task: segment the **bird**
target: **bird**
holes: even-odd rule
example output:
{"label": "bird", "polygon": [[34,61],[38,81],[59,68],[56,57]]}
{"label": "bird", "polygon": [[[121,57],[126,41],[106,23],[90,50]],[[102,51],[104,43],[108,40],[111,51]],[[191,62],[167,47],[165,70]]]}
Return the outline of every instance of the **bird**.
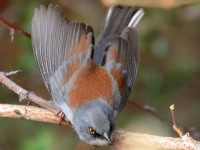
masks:
{"label": "bird", "polygon": [[143,9],[139,8],[135,8],[128,6],[114,5],[109,7],[106,15],[104,24],[96,45],[95,42],[93,27],[82,22],[72,21],[68,20],[61,8],[57,5],[49,4],[48,7],[42,5],[34,10],[31,26],[33,52],[36,59],[41,76],[52,98],[53,104],[61,110],[70,122],[80,139],[91,145],[105,145],[112,144],[113,140],[112,133],[116,128],[115,119],[117,115],[124,107],[129,96],[135,80],[139,63],[138,36],[135,27],[141,19],[144,13]]}

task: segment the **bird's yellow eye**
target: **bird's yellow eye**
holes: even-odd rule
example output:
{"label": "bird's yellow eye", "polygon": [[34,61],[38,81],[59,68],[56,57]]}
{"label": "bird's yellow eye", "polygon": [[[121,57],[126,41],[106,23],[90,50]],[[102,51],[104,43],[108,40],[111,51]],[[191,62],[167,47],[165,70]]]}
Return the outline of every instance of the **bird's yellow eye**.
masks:
{"label": "bird's yellow eye", "polygon": [[94,135],[96,133],[94,129],[90,127],[89,129],[90,133],[90,134]]}

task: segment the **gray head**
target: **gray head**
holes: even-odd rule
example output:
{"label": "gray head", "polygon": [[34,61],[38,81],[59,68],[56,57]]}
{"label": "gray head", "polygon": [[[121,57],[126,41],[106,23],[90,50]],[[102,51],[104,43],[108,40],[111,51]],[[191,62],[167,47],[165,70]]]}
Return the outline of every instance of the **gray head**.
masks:
{"label": "gray head", "polygon": [[111,134],[115,127],[114,120],[114,114],[112,109],[110,105],[106,102],[102,100],[98,99],[90,102],[82,106],[77,110],[76,111],[73,118],[73,122],[74,128],[78,134],[80,139],[92,145],[104,145],[111,144],[112,139]]}

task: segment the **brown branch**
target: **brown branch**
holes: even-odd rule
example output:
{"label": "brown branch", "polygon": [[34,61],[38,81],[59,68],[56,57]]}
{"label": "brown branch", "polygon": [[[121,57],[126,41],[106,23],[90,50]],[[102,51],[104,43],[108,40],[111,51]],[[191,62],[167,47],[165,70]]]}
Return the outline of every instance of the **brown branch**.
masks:
{"label": "brown branch", "polygon": [[181,138],[183,135],[183,133],[177,125],[176,122],[175,118],[174,109],[175,109],[174,104],[170,106],[170,109],[173,122],[173,127],[174,131],[176,131]]}
{"label": "brown branch", "polygon": [[[182,150],[195,150],[200,148],[200,142],[196,141],[195,141],[189,137],[179,138],[163,137],[152,135],[143,134],[126,132],[126,131],[119,129],[117,129],[113,134],[113,144],[112,146],[117,150],[121,150],[134,147],[145,147],[149,149],[150,147],[153,148],[161,149]],[[23,119],[42,122],[50,123],[59,124],[60,118],[58,117],[54,114],[45,109],[32,106],[11,105],[7,104],[0,104],[0,117],[13,118]],[[62,125],[66,126],[69,125],[67,122],[62,122]]]}
{"label": "brown branch", "polygon": [[122,0],[124,1],[118,0],[101,0],[102,3],[106,6],[108,6],[116,4],[127,5],[131,6],[148,7],[153,7],[169,9],[171,8],[178,7],[186,5],[188,5],[200,2],[200,0],[139,0],[141,1],[137,0]]}
{"label": "brown branch", "polygon": [[11,38],[15,32],[22,34],[29,38],[31,38],[31,34],[27,32],[22,29],[15,26],[11,23],[2,17],[0,17],[0,22],[6,26],[10,31],[11,33]]}
{"label": "brown branch", "polygon": [[[181,138],[163,137],[152,135],[145,134],[133,133],[127,132],[123,130],[116,130],[114,134],[114,147],[119,150],[124,149],[132,148],[136,146],[140,147],[139,148],[143,147],[142,148],[146,147],[146,149],[154,148],[158,149],[183,150],[199,150],[200,148],[200,142],[194,140],[190,137],[184,138],[186,137]],[[188,140],[185,140],[186,139]]]}
{"label": "brown branch", "polygon": [[[4,104],[0,104],[0,117],[11,118],[15,118],[29,120],[42,122],[58,124],[60,122],[60,118],[51,112],[45,109],[36,107],[34,106],[28,106],[16,105]],[[69,125],[69,123],[64,121],[62,121],[61,124],[64,125]]]}

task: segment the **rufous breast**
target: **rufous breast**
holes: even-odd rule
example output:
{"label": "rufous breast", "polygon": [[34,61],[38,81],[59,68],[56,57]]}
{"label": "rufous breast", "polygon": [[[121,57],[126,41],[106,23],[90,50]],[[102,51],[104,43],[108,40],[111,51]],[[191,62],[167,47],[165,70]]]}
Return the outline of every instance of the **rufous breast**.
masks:
{"label": "rufous breast", "polygon": [[68,93],[68,99],[69,105],[71,108],[75,108],[79,107],[83,104],[92,100],[94,100],[98,98],[101,98],[108,102],[110,104],[112,104],[112,99],[113,95],[112,90],[112,80],[110,76],[102,66],[96,66],[91,62],[81,70],[80,71],[76,78],[74,82],[74,86],[72,88]]}

